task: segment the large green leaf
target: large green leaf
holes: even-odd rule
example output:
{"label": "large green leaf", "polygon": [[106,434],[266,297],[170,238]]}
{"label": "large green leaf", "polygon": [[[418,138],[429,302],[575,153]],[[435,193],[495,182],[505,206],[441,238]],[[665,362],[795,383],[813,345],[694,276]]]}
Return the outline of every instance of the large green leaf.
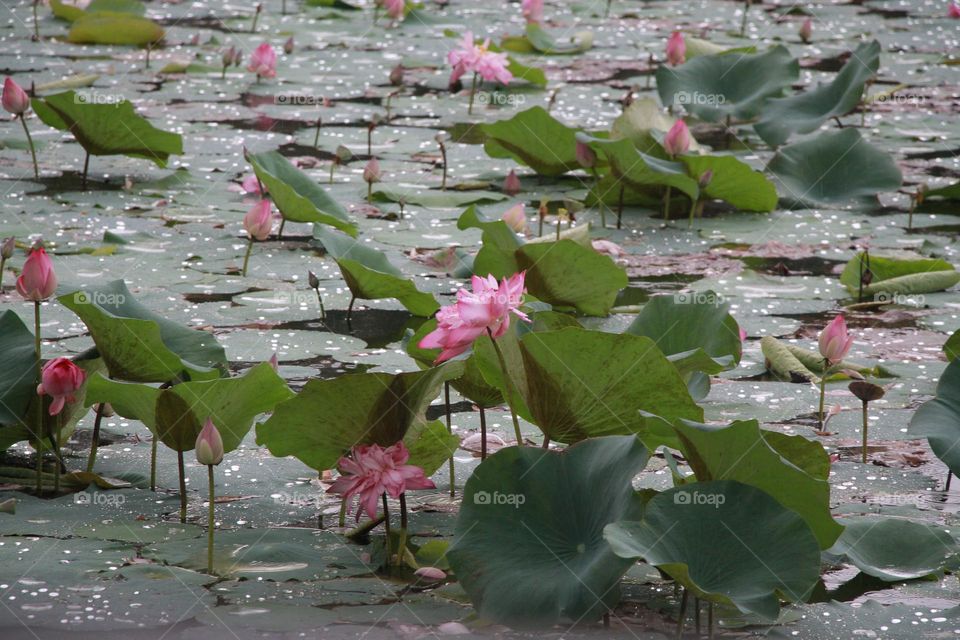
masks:
{"label": "large green leaf", "polygon": [[926,437],[935,455],[948,466],[955,475],[960,475],[960,359],[955,359],[947,367],[941,376],[937,386],[936,396],[922,405],[917,410],[910,421],[909,430],[912,435]]}
{"label": "large green leaf", "polygon": [[437,395],[444,381],[454,379],[462,373],[462,363],[451,362],[428,370],[396,374],[378,373],[349,374],[333,379],[310,379],[296,397],[277,406],[272,417],[257,427],[257,443],[265,446],[277,457],[292,455],[317,471],[334,468],[339,458],[355,446],[365,444],[393,445],[407,436],[408,431],[423,425],[426,408]]}
{"label": "large green leaf", "polygon": [[854,128],[846,128],[836,132],[824,132],[814,138],[782,147],[768,164],[767,169],[778,177],[787,197],[798,202],[826,202],[873,198],[879,192],[896,190],[902,182],[901,172],[890,155],[863,140],[858,130]]}
{"label": "large green leaf", "polygon": [[98,12],[88,13],[74,20],[66,38],[69,42],[77,44],[91,44],[144,46],[158,43],[163,40],[165,33],[161,26],[149,19],[128,13]]}
{"label": "large green leaf", "polygon": [[669,106],[680,104],[690,113],[703,120],[717,122],[729,116],[739,119],[751,119],[759,114],[768,98],[781,94],[782,90],[796,81],[799,75],[799,64],[784,46],[777,46],[762,54],[722,54],[698,56],[678,67],[661,66],[656,70],[657,89],[663,104]]}
{"label": "large green leaf", "polygon": [[649,338],[572,328],[555,331],[527,333],[519,340],[526,383],[520,386],[533,420],[553,441],[572,443],[589,437],[635,433],[643,426],[639,411],[697,420],[703,411],[695,404],[677,370]]}
{"label": "large green leaf", "polygon": [[691,176],[699,177],[705,174],[708,170],[712,172],[711,181],[702,189],[704,198],[722,200],[741,210],[747,211],[768,212],[775,210],[778,200],[776,189],[772,182],[761,172],[755,170],[745,163],[730,155],[703,155],[687,154],[679,158]]}
{"label": "large green leaf", "polygon": [[433,295],[418,290],[411,280],[405,278],[400,270],[389,262],[385,254],[376,249],[365,245],[352,238],[325,227],[315,226],[314,236],[335,259],[353,296],[359,299],[380,299],[395,298],[414,315],[428,317],[435,313],[440,307]]}
{"label": "large green leaf", "polygon": [[61,130],[69,130],[86,152],[92,155],[123,155],[150,160],[160,167],[166,167],[169,156],[183,154],[182,138],[180,134],[160,130],[136,113],[131,101],[123,100],[114,104],[100,104],[92,102],[84,95],[71,90],[42,98],[34,98],[31,103],[34,110],[45,124]]}
{"label": "large green leaf", "polygon": [[486,139],[484,144],[486,153],[494,158],[511,158],[530,167],[539,174],[547,176],[557,176],[580,167],[575,156],[576,143],[575,130],[558,121],[539,105],[518,113],[508,120],[503,120],[481,126]]}
{"label": "large green leaf", "polygon": [[3,366],[0,370],[0,425],[13,425],[19,423],[36,391],[36,371],[37,361],[35,351],[34,336],[14,311],[8,310],[0,314],[0,351],[3,355]]}
{"label": "large green leaf", "polygon": [[[960,272],[956,271],[953,265],[945,260],[919,257],[907,258],[886,257],[870,254],[868,258],[862,251],[848,262],[840,277],[840,281],[853,294],[862,293],[864,297],[870,296],[882,301],[895,302],[895,296],[930,293],[945,290],[960,282]],[[860,289],[861,273],[870,272],[870,280]]]}
{"label": "large green leaf", "polygon": [[819,578],[820,552],[816,539],[803,519],[762,490],[733,480],[696,483],[674,488],[654,496],[644,506],[641,519],[622,521],[605,527],[605,536],[616,554],[629,559],[640,558],[667,573],[699,598],[736,606],[742,611],[756,614],[770,621],[778,619],[781,598],[794,602],[803,602],[809,597]]}
{"label": "large green leaf", "polygon": [[421,426],[416,426],[407,433],[404,439],[410,454],[408,463],[422,468],[427,476],[433,475],[448,460],[454,455],[460,444],[460,440],[458,436],[449,432],[444,424],[437,420]]}
{"label": "large green leaf", "polygon": [[519,248],[515,254],[519,269],[526,271],[525,283],[528,291],[538,299],[556,306],[570,306],[587,315],[606,316],[615,303],[617,293],[629,283],[626,273],[609,258],[572,240],[562,240],[558,242],[528,243]]}
{"label": "large green leaf", "polygon": [[633,498],[632,479],[647,463],[646,449],[633,437],[611,437],[586,440],[559,453],[536,448],[509,447],[499,451],[480,464],[467,482],[455,532],[455,539],[447,554],[451,567],[482,618],[516,626],[548,626],[562,621],[592,623],[619,603],[619,579],[634,561],[616,556],[603,538],[604,527],[611,522],[639,516],[638,504]]}
{"label": "large green leaf", "polygon": [[705,425],[683,420],[671,420],[676,440],[662,438],[663,420],[647,418],[648,426],[640,436],[651,449],[664,445],[678,448],[684,454],[699,481],[734,480],[756,487],[770,494],[786,507],[800,514],[814,533],[823,549],[830,547],[841,533],[842,527],[834,521],[830,513],[829,459],[821,444],[797,436],[784,436],[761,430],[756,420],[734,422],[728,426]]}
{"label": "large green leaf", "polygon": [[943,350],[947,358],[951,362],[960,358],[960,328],[948,338],[943,347]]}
{"label": "large green leaf", "polygon": [[900,518],[880,517],[861,517],[841,520],[845,529],[834,545],[826,552],[831,555],[844,556],[866,574],[891,582],[896,582],[924,577],[942,570],[947,560],[957,552],[957,544],[953,537],[941,528],[924,523]]}
{"label": "large green leaf", "polygon": [[627,187],[637,191],[643,192],[651,187],[663,188],[668,186],[686,195],[692,200],[696,200],[700,194],[697,181],[688,175],[684,164],[657,158],[638,151],[629,139],[607,140],[589,137],[581,134],[580,139],[602,153],[609,165],[610,173]]}
{"label": "large green leaf", "polygon": [[482,245],[474,260],[472,270],[475,275],[483,276],[492,275],[497,278],[508,277],[521,270],[516,259],[516,250],[525,243],[501,220],[487,220],[482,218],[475,206],[470,206],[460,216],[457,223],[458,229],[478,228],[482,230]]}
{"label": "large green leaf", "polygon": [[260,363],[239,377],[186,382],[162,390],[143,384],[117,382],[96,375],[90,382],[85,402],[88,406],[97,402],[109,402],[120,415],[141,421],[167,446],[176,451],[188,451],[193,449],[198,435],[208,417],[213,420],[222,437],[225,450],[229,452],[238,446],[249,431],[257,415],[271,411],[278,404],[292,397],[293,393],[269,363]]}
{"label": "large green leaf", "polygon": [[207,379],[219,377],[226,369],[226,354],[214,336],[206,332],[185,327],[162,317],[140,304],[128,290],[123,280],[116,280],[104,286],[77,291],[57,298],[61,303],[78,315],[87,327],[112,378],[136,382],[168,382],[178,378]]}
{"label": "large green leaf", "polygon": [[754,127],[758,134],[770,145],[777,146],[785,142],[794,133],[808,133],[816,130],[829,118],[842,116],[853,110],[862,99],[864,83],[877,73],[881,48],[879,42],[875,41],[860,44],[832,82],[806,92],[784,98],[770,100],[764,107],[762,118]]}
{"label": "large green leaf", "polygon": [[356,226],[351,222],[345,209],[337,202],[317,183],[297,168],[278,152],[270,151],[257,154],[246,152],[245,157],[262,183],[283,217],[294,222],[317,222],[335,227],[355,237],[357,233]]}

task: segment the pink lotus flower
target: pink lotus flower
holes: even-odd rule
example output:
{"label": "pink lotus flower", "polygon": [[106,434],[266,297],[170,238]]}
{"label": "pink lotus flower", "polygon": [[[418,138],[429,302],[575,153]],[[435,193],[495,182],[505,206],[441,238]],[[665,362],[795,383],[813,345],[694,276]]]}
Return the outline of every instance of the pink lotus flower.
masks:
{"label": "pink lotus flower", "polygon": [[382,174],[379,163],[376,157],[371,157],[363,171],[363,180],[368,183],[372,183],[381,182]]}
{"label": "pink lotus flower", "polygon": [[388,15],[395,21],[399,21],[404,17],[406,6],[405,0],[383,0],[384,7]]}
{"label": "pink lotus flower", "polygon": [[525,231],[527,226],[527,220],[525,214],[525,208],[523,203],[521,202],[508,209],[502,216],[502,219],[510,229],[517,233],[521,233]]}
{"label": "pink lotus flower", "polygon": [[580,166],[586,169],[590,169],[596,166],[597,158],[595,153],[591,147],[583,142],[577,141],[575,149],[575,158]]}
{"label": "pink lotus flower", "polygon": [[419,567],[414,573],[417,576],[432,581],[437,581],[444,580],[448,575],[442,570],[436,567]]}
{"label": "pink lotus flower", "polygon": [[486,39],[480,46],[476,44],[472,32],[467,32],[464,36],[459,47],[449,52],[448,61],[453,67],[453,73],[451,77],[451,84],[455,82],[466,73],[473,72],[479,74],[485,81],[496,81],[506,84],[512,80],[513,75],[507,68],[509,62],[506,54],[489,51],[490,39]]}
{"label": "pink lotus flower", "polygon": [[666,135],[663,142],[663,146],[668,155],[672,157],[685,153],[689,150],[691,142],[691,136],[688,128],[683,120],[677,120]]}
{"label": "pink lotus flower", "polygon": [[540,23],[543,19],[543,0],[522,0],[521,7],[523,16],[528,23]]}
{"label": "pink lotus flower", "polygon": [[264,42],[256,48],[251,57],[247,70],[254,73],[259,77],[272,78],[276,76],[277,55],[270,43]]}
{"label": "pink lotus flower", "polygon": [[263,241],[269,237],[272,230],[273,222],[271,203],[269,200],[263,199],[256,204],[244,215],[243,222],[244,227],[251,239]]}
{"label": "pink lotus flower", "polygon": [[241,185],[244,192],[251,194],[263,195],[263,191],[267,191],[265,187],[261,192],[261,184],[256,175],[251,173],[243,178]]}
{"label": "pink lotus flower", "polygon": [[434,483],[424,475],[423,469],[414,465],[408,465],[409,452],[402,441],[385,448],[375,444],[356,446],[349,456],[342,457],[337,465],[341,475],[327,491],[341,495],[348,506],[348,513],[352,512],[352,498],[359,495],[360,508],[357,512],[356,519],[364,512],[372,519],[376,518],[378,501],[384,492],[396,499],[407,490],[436,488]]}
{"label": "pink lotus flower", "polygon": [[529,317],[518,309],[523,298],[525,271],[502,280],[499,284],[493,276],[489,275],[485,278],[474,276],[472,280],[472,292],[461,288],[457,293],[457,303],[441,308],[437,315],[437,328],[420,340],[419,347],[425,349],[442,349],[434,364],[441,363],[466,351],[478,337],[488,332],[495,339],[503,335],[509,327],[511,313],[529,323]]}
{"label": "pink lotus flower", "polygon": [[30,109],[30,99],[26,92],[11,78],[7,77],[4,82],[1,102],[4,110],[16,116],[20,116]]}
{"label": "pink lotus flower", "polygon": [[960,18],[960,7],[957,3],[952,1],[948,7],[948,16],[955,19]]}
{"label": "pink lotus flower", "polygon": [[666,47],[666,56],[669,64],[675,66],[683,64],[686,59],[686,48],[684,36],[680,31],[674,31],[668,39]]}
{"label": "pink lotus flower", "polygon": [[624,251],[618,244],[608,240],[598,239],[591,241],[591,245],[595,252],[614,258],[617,258],[624,255]]}
{"label": "pink lotus flower", "polygon": [[837,315],[820,334],[819,339],[819,350],[821,355],[832,365],[841,362],[851,349],[853,342],[853,337],[849,335],[843,315]]}
{"label": "pink lotus flower", "polygon": [[31,251],[25,262],[21,273],[16,282],[16,289],[20,296],[29,301],[37,302],[45,300],[53,295],[57,286],[57,280],[51,259],[47,255],[44,249],[41,245]]}
{"label": "pink lotus flower", "polygon": [[49,361],[43,366],[41,374],[41,383],[37,389],[38,396],[50,395],[53,399],[49,409],[49,416],[58,415],[63,409],[66,403],[75,401],[75,393],[84,383],[86,376],[85,372],[68,358],[59,357]]}
{"label": "pink lotus flower", "polygon": [[279,364],[278,355],[276,350],[272,355],[268,361],[271,367],[275,372],[279,372]]}
{"label": "pink lotus flower", "polygon": [[196,440],[195,449],[196,458],[199,464],[207,466],[212,465],[217,465],[223,460],[224,454],[224,445],[220,433],[210,418],[208,417]]}
{"label": "pink lotus flower", "polygon": [[504,181],[502,188],[502,192],[510,196],[514,196],[521,191],[521,183],[514,170],[512,168],[510,172],[507,176]]}
{"label": "pink lotus flower", "polygon": [[807,18],[802,24],[798,32],[798,35],[805,44],[811,40],[813,29],[812,22],[812,18]]}

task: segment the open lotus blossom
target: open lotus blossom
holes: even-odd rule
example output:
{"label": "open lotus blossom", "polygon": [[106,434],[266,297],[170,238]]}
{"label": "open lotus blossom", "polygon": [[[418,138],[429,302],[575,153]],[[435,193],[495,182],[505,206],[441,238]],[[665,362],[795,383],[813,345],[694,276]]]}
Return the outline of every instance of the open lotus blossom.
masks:
{"label": "open lotus blossom", "polygon": [[472,292],[461,288],[457,293],[457,303],[441,308],[437,315],[437,328],[422,339],[419,344],[420,348],[442,350],[434,363],[441,363],[467,351],[476,339],[487,332],[495,339],[503,335],[509,327],[511,314],[529,323],[529,317],[519,310],[524,290],[525,271],[499,281],[490,275],[486,277],[472,276]]}
{"label": "open lotus blossom", "polygon": [[41,396],[48,395],[52,397],[52,401],[48,411],[51,416],[58,415],[63,409],[66,403],[75,401],[75,394],[85,381],[86,373],[69,359],[64,357],[58,357],[46,363],[41,372],[41,382],[37,389],[37,394]]}
{"label": "open lotus blossom", "polygon": [[666,47],[666,57],[669,64],[675,66],[683,64],[686,59],[686,46],[683,34],[679,31],[674,31],[668,39]]}
{"label": "open lotus blossom", "polygon": [[514,232],[521,233],[525,231],[527,226],[527,222],[524,204],[521,202],[511,207],[504,212],[502,219]]}
{"label": "open lotus blossom", "polygon": [[530,23],[538,23],[542,22],[544,5],[543,0],[522,0],[521,6],[522,14],[526,21]]}
{"label": "open lotus blossom", "polygon": [[260,77],[272,78],[276,76],[277,55],[270,43],[264,42],[255,49],[250,59],[247,70],[256,74],[259,80]]}
{"label": "open lotus blossom", "polygon": [[957,4],[957,2],[950,2],[948,9],[948,16],[955,19],[960,18],[960,5]]}
{"label": "open lotus blossom", "polygon": [[689,150],[691,143],[691,136],[688,128],[683,120],[677,120],[668,132],[664,138],[663,145],[666,152],[672,157],[685,153]]}
{"label": "open lotus blossom", "polygon": [[273,220],[271,204],[270,200],[263,199],[256,204],[246,213],[243,219],[243,225],[250,238],[263,241],[269,237],[272,230]]}
{"label": "open lotus blossom", "polygon": [[195,445],[195,452],[196,458],[199,464],[207,466],[220,464],[224,456],[224,445],[220,433],[210,418],[208,417],[205,422],[203,427],[198,435]]}
{"label": "open lotus blossom", "polygon": [[472,32],[467,32],[464,36],[459,47],[449,52],[448,61],[453,67],[454,71],[450,81],[453,83],[465,74],[471,72],[476,73],[486,81],[495,81],[505,84],[509,83],[513,78],[512,73],[506,68],[509,64],[507,54],[489,51],[490,41],[489,37],[481,45],[476,44]]}
{"label": "open lotus blossom", "polygon": [[16,282],[16,289],[20,296],[29,301],[38,302],[48,299],[55,293],[57,285],[57,279],[52,262],[42,246],[33,249],[25,261],[22,271]]}
{"label": "open lotus blossom", "polygon": [[347,506],[348,513],[352,513],[352,498],[359,496],[359,508],[356,515],[356,520],[364,512],[372,519],[376,518],[378,501],[384,492],[396,499],[407,490],[436,488],[434,483],[424,475],[423,469],[417,466],[406,464],[410,454],[402,441],[388,447],[382,447],[376,444],[356,446],[349,456],[342,457],[337,465],[341,475],[327,491],[341,495]]}
{"label": "open lotus blossom", "polygon": [[851,349],[854,339],[848,332],[844,317],[838,314],[819,335],[819,350],[821,355],[832,365],[841,362]]}
{"label": "open lotus blossom", "polygon": [[7,77],[4,82],[1,101],[3,109],[13,115],[20,116],[30,109],[30,99],[26,92],[11,78]]}

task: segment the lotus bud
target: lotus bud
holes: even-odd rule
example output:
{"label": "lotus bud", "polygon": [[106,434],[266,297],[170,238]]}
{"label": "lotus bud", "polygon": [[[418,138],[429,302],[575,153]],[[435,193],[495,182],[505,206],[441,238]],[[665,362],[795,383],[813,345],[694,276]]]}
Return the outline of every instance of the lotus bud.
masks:
{"label": "lotus bud", "polygon": [[575,149],[575,157],[579,165],[585,169],[591,169],[596,166],[597,158],[595,153],[591,147],[583,142],[577,141]]}
{"label": "lotus bud", "polygon": [[687,152],[690,148],[691,140],[689,129],[683,120],[677,120],[665,136],[663,146],[668,155],[675,157]]}
{"label": "lotus bud", "polygon": [[13,256],[15,249],[15,236],[11,236],[4,239],[0,245],[0,258],[7,260]]}
{"label": "lotus bud", "polygon": [[335,151],[335,154],[338,160],[342,164],[349,162],[353,158],[353,154],[350,149],[343,145],[338,145]]}
{"label": "lotus bud", "polygon": [[447,576],[443,570],[435,567],[420,567],[414,573],[415,575],[426,580],[433,581],[437,581],[444,580]]}
{"label": "lotus bud", "polygon": [[30,99],[26,92],[11,78],[7,77],[5,80],[0,101],[4,110],[13,115],[20,116],[30,109]]}
{"label": "lotus bud", "polygon": [[223,51],[221,58],[222,66],[227,67],[234,63],[235,51],[236,53],[235,47],[232,46],[227,49]]}
{"label": "lotus bud", "polygon": [[853,337],[849,335],[843,315],[837,315],[834,319],[820,334],[818,344],[820,353],[829,364],[835,364],[842,361],[851,349],[853,342]]}
{"label": "lotus bud", "polygon": [[285,54],[289,55],[293,53],[295,46],[294,39],[292,35],[283,43],[283,50]]}
{"label": "lotus bud", "polygon": [[669,64],[675,66],[683,64],[686,59],[686,47],[683,34],[679,31],[674,31],[668,39],[666,47],[666,57]]}
{"label": "lotus bud", "polygon": [[25,262],[21,273],[16,282],[16,290],[25,300],[37,302],[50,298],[55,292],[57,285],[57,280],[52,262],[42,246],[38,246],[31,251]]}
{"label": "lotus bud", "polygon": [[798,34],[801,40],[805,43],[809,43],[811,39],[813,30],[811,18],[807,18],[801,25]]}
{"label": "lotus bud", "polygon": [[318,289],[320,285],[319,279],[315,273],[311,270],[308,273],[308,282],[309,286],[313,289]]}
{"label": "lotus bud", "polygon": [[527,223],[524,204],[521,202],[508,209],[503,215],[502,219],[510,229],[517,233],[521,233],[525,231]]}
{"label": "lotus bud", "polygon": [[512,168],[510,172],[506,177],[502,186],[502,192],[510,196],[514,196],[521,191],[521,183],[514,170]]}
{"label": "lotus bud", "polygon": [[379,163],[376,157],[371,157],[363,171],[363,177],[364,181],[370,184],[380,182],[382,176]]}
{"label": "lotus bud", "polygon": [[243,218],[243,225],[250,238],[262,241],[266,240],[271,233],[273,224],[271,204],[269,200],[263,199],[253,206]]}
{"label": "lotus bud", "polygon": [[960,6],[955,1],[951,1],[948,7],[948,16],[951,18],[956,19],[960,18]]}
{"label": "lotus bud", "polygon": [[397,86],[402,86],[404,83],[404,67],[399,64],[390,71],[389,77],[389,81],[392,85]]}
{"label": "lotus bud", "polygon": [[709,169],[699,176],[698,183],[700,189],[704,189],[708,187],[712,181],[713,177],[713,173],[712,169]]}
{"label": "lotus bud", "polygon": [[197,438],[195,448],[196,458],[199,464],[207,466],[212,465],[217,465],[223,460],[224,454],[224,445],[220,434],[210,418],[207,419]]}
{"label": "lotus bud", "polygon": [[274,372],[279,372],[279,364],[278,355],[275,351],[268,361]]}

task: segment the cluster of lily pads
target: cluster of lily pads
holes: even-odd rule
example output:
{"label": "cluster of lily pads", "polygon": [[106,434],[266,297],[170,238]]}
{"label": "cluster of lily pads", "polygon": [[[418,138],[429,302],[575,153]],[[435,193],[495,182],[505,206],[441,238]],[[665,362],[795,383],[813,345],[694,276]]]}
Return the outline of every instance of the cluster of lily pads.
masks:
{"label": "cluster of lily pads", "polygon": [[[33,306],[33,331],[14,309],[0,313],[0,450],[27,440],[36,452],[32,489],[39,495],[124,483],[95,473],[101,420],[112,412],[144,424],[152,435],[151,491],[156,489],[159,445],[177,453],[181,522],[187,521],[186,453],[209,471],[209,572],[213,572],[215,468],[255,429],[256,441],[274,456],[298,458],[343,499],[338,524],[351,540],[381,545],[384,573],[434,582],[459,581],[482,619],[515,626],[597,622],[617,609],[621,579],[641,561],[683,590],[679,631],[688,606],[708,605],[711,630],[715,605],[762,623],[778,620],[782,603],[804,603],[820,588],[823,569],[847,561],[880,581],[894,582],[937,574],[958,556],[953,537],[928,524],[897,518],[835,519],[830,510],[830,456],[816,439],[764,429],[757,419],[707,425],[701,405],[715,375],[738,367],[746,337],[722,296],[711,291],[654,296],[621,331],[600,330],[590,321],[610,315],[629,281],[613,243],[594,240],[576,215],[589,208],[614,215],[619,229],[627,205],[644,207],[668,225],[680,215],[694,223],[730,208],[763,215],[785,200],[796,206],[870,198],[901,186],[902,175],[891,157],[865,140],[855,125],[825,132],[824,124],[868,108],[870,80],[878,71],[881,48],[876,40],[857,45],[831,83],[786,95],[799,79],[799,64],[786,47],[726,49],[683,34],[672,36],[654,76],[660,100],[627,98],[622,114],[604,131],[569,126],[538,105],[496,122],[470,122],[438,137],[438,145],[481,144],[491,158],[514,160],[545,180],[571,176],[583,185],[580,197],[538,203],[535,234],[522,204],[490,219],[473,206],[487,195],[468,195],[457,228],[480,230],[483,244],[477,253],[456,252],[458,289],[452,305],[418,288],[383,253],[368,245],[345,207],[279,151],[243,152],[250,171],[243,188],[260,199],[242,221],[248,242],[240,276],[245,277],[252,248],[273,235],[274,208],[284,223],[312,223],[312,242],[335,262],[351,294],[347,319],[356,300],[394,299],[421,322],[403,341],[411,370],[398,373],[369,372],[311,379],[296,393],[278,373],[275,360],[235,372],[214,335],[180,325],[144,307],[122,281],[65,291],[43,243],[8,240],[0,246],[0,276],[20,247],[26,253],[15,291]],[[24,124],[31,109],[44,124],[70,133],[89,156],[124,155],[163,165],[184,151],[182,136],[152,126],[128,101],[95,105],[65,86],[24,88],[8,78],[2,106]],[[784,381],[810,383],[819,434],[828,427],[825,385],[843,380],[863,405],[863,462],[867,457],[869,403],[882,398],[890,371],[846,361],[852,341],[841,312],[823,331],[814,350],[766,336],[760,342],[769,373]],[[450,51],[451,89],[470,81],[468,114],[485,83],[546,85],[543,71],[517,63],[513,54],[573,55],[592,46],[589,33],[563,39],[542,28],[543,4],[524,0],[525,33],[494,43],[464,33]],[[960,282],[960,273],[945,260],[876,255],[863,249],[838,277],[850,296],[836,302],[850,310],[870,310],[894,297],[950,290]],[[51,0],[53,14],[71,23],[68,41],[159,46],[164,35],[133,0],[93,0],[85,10]],[[950,363],[934,398],[917,411],[910,426],[954,472],[960,472],[960,331],[943,347]],[[408,531],[406,490],[436,488],[432,479],[446,475],[460,506],[454,538],[426,561]],[[84,323],[95,346],[71,359],[42,360],[40,310],[55,300]],[[454,455],[462,443],[451,428],[450,389],[480,409],[480,462],[461,491],[454,485]],[[405,203],[447,193],[446,163],[442,185],[423,193],[388,184],[368,147],[367,200]],[[59,450],[91,408],[95,415],[88,461],[83,470],[70,470]],[[511,412],[516,442],[509,445],[486,434],[485,410],[503,406]],[[264,42],[246,67],[260,83],[281,73],[273,47]],[[756,168],[733,153],[748,128],[768,146],[765,165]],[[653,458],[662,459],[674,486],[658,491],[637,483]],[[388,0],[378,4],[395,24],[423,8]],[[960,184],[936,190],[919,189],[912,199],[960,197]],[[235,49],[223,51],[222,72],[239,62]],[[388,497],[400,501],[399,529],[389,515]],[[427,418],[428,408],[440,400],[447,420]],[[358,499],[357,529],[346,530],[354,498]],[[517,193],[519,181],[512,171],[501,191]],[[522,435],[520,420],[540,430],[535,440]],[[319,284],[312,272],[307,281],[324,309]],[[329,170],[352,159],[338,150]]]}

